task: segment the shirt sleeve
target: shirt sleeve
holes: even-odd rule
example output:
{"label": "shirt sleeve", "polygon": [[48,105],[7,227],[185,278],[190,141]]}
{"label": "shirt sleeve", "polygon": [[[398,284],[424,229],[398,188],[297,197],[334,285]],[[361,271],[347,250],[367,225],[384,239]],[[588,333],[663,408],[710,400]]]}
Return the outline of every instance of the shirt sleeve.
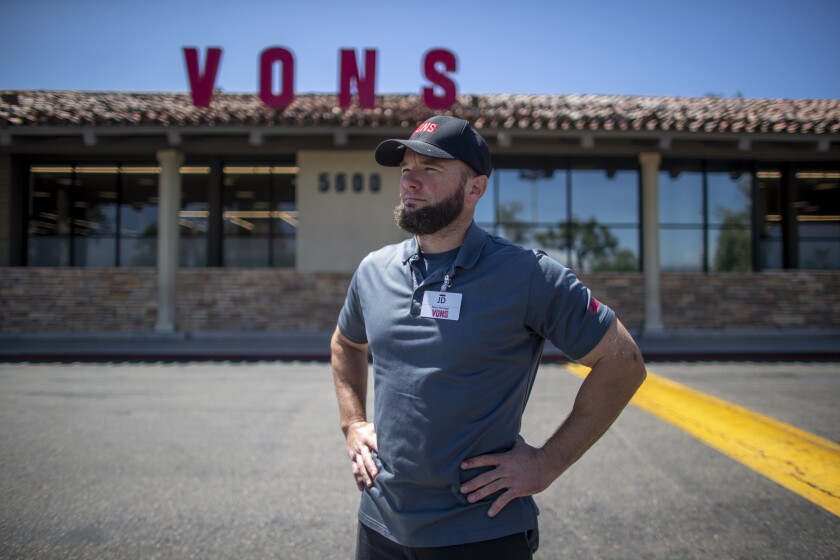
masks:
{"label": "shirt sleeve", "polygon": [[606,333],[615,316],[614,311],[597,300],[573,272],[542,252],[536,252],[537,261],[532,274],[526,318],[527,325],[539,334],[549,340],[572,360],[580,359],[594,349]]}
{"label": "shirt sleeve", "polygon": [[345,302],[339,314],[338,323],[338,328],[342,335],[352,342],[359,344],[364,344],[368,342],[367,338],[365,322],[359,295],[359,283],[358,279],[361,272],[358,269],[352,279],[349,286]]}

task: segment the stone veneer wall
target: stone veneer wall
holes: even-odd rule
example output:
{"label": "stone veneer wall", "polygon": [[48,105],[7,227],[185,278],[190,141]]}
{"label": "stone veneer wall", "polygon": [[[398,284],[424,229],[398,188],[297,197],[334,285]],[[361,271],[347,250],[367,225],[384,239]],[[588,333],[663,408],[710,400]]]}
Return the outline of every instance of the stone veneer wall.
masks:
{"label": "stone veneer wall", "polygon": [[644,315],[644,278],[642,273],[592,273],[579,275],[580,279],[589,287],[595,298],[612,308],[618,317],[629,330],[638,330],[643,323]]}
{"label": "stone veneer wall", "polygon": [[[332,332],[349,281],[350,274],[299,273],[289,270],[265,269],[185,269],[178,272],[176,329],[187,332],[217,331]],[[840,329],[840,271],[774,271],[748,274],[662,274],[662,319],[666,329],[737,329],[768,330],[785,328]],[[156,271],[150,268],[101,269],[65,268],[0,268],[0,333],[99,332],[154,332],[157,306]],[[581,276],[599,300],[613,307],[627,327],[635,331],[643,325],[643,275],[639,273],[601,273]]]}
{"label": "stone veneer wall", "polygon": [[74,332],[149,332],[153,330],[156,318],[156,274],[154,269],[41,268],[0,268],[0,333]]}
{"label": "stone veneer wall", "polygon": [[664,325],[669,328],[692,329],[748,329],[765,330],[794,328],[803,329],[840,329],[840,271],[766,271],[761,273],[667,274],[662,276],[662,317]]}
{"label": "stone veneer wall", "polygon": [[[840,271],[766,271],[757,273],[665,273],[660,277],[662,320],[665,329],[682,330],[717,329],[749,330],[810,329],[840,330]],[[642,328],[644,317],[644,278],[642,273],[600,273],[580,276],[599,300],[614,308],[618,316],[629,329],[636,330]]]}
{"label": "stone veneer wall", "polygon": [[[185,269],[177,273],[176,329],[185,332],[210,331],[331,332],[335,327],[338,312],[344,300],[351,275],[329,274],[299,274],[289,270],[263,269]],[[151,268],[98,269],[91,268],[0,268],[0,333],[73,332],[153,332],[157,313],[156,270]]]}
{"label": "stone veneer wall", "polygon": [[351,276],[347,274],[323,273],[300,274],[290,270],[254,269],[195,269],[178,271],[176,329],[186,331],[267,331],[290,332],[333,332],[339,311],[344,302]]}

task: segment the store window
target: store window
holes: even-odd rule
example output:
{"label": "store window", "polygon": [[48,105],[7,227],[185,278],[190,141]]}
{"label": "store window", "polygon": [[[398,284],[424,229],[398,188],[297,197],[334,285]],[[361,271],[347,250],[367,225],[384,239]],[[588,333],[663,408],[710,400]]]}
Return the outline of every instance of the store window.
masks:
{"label": "store window", "polygon": [[798,244],[798,269],[840,269],[840,170],[798,169],[795,174],[796,199],[793,205],[796,217]]}
{"label": "store window", "polygon": [[276,166],[254,165],[228,165],[223,168],[223,243],[224,265],[228,267],[293,267],[295,263],[296,228],[298,219],[295,198],[295,168]]}
{"label": "store window", "polygon": [[781,172],[777,169],[761,169],[756,174],[756,198],[757,214],[761,223],[755,224],[758,229],[758,260],[760,269],[780,269],[784,268],[783,213],[781,178]]}
{"label": "store window", "polygon": [[[34,165],[30,167],[30,191],[28,211],[27,262],[29,266],[128,267],[149,267],[156,266],[158,217],[158,181],[160,169],[152,165],[89,164],[71,165]],[[181,266],[203,266],[206,261],[207,231],[207,202],[209,167],[182,167],[183,203],[181,215]],[[200,214],[190,216],[190,210]]]}
{"label": "store window", "polygon": [[39,166],[30,169],[30,195],[29,200],[27,261],[30,266],[67,266],[71,264],[70,258],[71,222],[70,213],[71,205],[70,200],[73,189],[73,168],[64,166]]}
{"label": "store window", "polygon": [[567,220],[567,179],[565,170],[535,169],[499,169],[494,174],[494,192],[498,194],[495,202],[496,230],[499,235],[524,246],[533,247],[540,243],[538,239],[544,238],[548,230]]}
{"label": "store window", "polygon": [[494,170],[486,193],[476,208],[476,222],[484,228],[523,246],[542,249],[559,261],[580,272],[609,271],[634,271],[639,269],[639,182],[637,169],[605,169],[584,164],[574,164],[564,168],[542,167],[500,168]]}
{"label": "store window", "polygon": [[30,169],[30,196],[28,260],[30,265],[42,266],[114,267],[117,262],[117,245],[120,208],[119,201],[120,180],[118,166],[94,165],[79,166],[35,166]]}
{"label": "store window", "polygon": [[298,215],[296,203],[295,184],[296,177],[290,170],[282,173],[275,173],[274,177],[272,211],[272,266],[279,267],[294,267],[296,262],[296,235],[298,223]]}
{"label": "store window", "polygon": [[119,266],[156,266],[158,215],[158,174],[155,167],[127,167],[122,169],[122,195],[120,205],[120,233]]}
{"label": "store window", "polygon": [[709,165],[706,170],[707,216],[706,244],[707,250],[706,269],[711,271],[730,272],[744,272],[752,270],[752,220],[751,216],[752,174],[749,169],[736,167],[722,168]]}
{"label": "store window", "polygon": [[570,262],[581,271],[634,271],[639,269],[639,247],[640,243],[639,226],[639,178],[637,170],[572,169],[571,174],[571,216]]}
{"label": "store window", "polygon": [[702,271],[705,258],[704,250],[703,211],[703,173],[700,163],[672,163],[664,162],[659,178],[660,268],[664,271],[682,271],[691,272]]}
{"label": "store window", "polygon": [[73,188],[74,195],[70,211],[72,238],[72,257],[76,266],[91,267],[109,267],[115,265],[119,211],[119,177],[117,168],[104,166],[80,166],[75,168],[75,178]]}
{"label": "store window", "polygon": [[208,266],[208,239],[210,219],[210,208],[208,199],[209,187],[210,168],[203,166],[194,166],[190,167],[182,167],[180,171],[182,182],[182,199],[181,210],[179,214],[179,266],[188,268]]}
{"label": "store window", "polygon": [[752,270],[752,220],[751,216],[752,174],[749,166],[736,162],[727,163],[664,161],[659,176],[660,266],[663,271],[682,272],[716,271],[739,272]]}
{"label": "store window", "polygon": [[840,269],[840,169],[785,165],[761,167],[756,174],[756,195],[757,213],[760,220],[758,233],[759,251],[759,265],[764,269],[798,268],[803,269]]}

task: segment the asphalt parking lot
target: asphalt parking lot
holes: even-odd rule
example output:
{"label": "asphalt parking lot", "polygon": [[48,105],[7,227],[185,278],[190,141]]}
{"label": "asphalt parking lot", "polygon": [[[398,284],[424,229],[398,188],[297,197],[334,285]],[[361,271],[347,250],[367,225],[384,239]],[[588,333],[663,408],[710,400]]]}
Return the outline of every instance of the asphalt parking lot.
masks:
{"label": "asphalt parking lot", "polygon": [[[85,558],[262,558],[303,559],[352,558],[357,495],[343,447],[328,364],[320,362],[206,362],[202,363],[0,364],[0,558]],[[536,558],[840,558],[840,518],[702,444],[692,436],[632,406],[586,456],[537,499],[541,512],[541,548]],[[652,372],[791,424],[836,442],[840,439],[840,363],[655,363],[648,363]],[[524,421],[523,434],[531,443],[541,443],[566,415],[580,381],[559,365],[542,366]]]}

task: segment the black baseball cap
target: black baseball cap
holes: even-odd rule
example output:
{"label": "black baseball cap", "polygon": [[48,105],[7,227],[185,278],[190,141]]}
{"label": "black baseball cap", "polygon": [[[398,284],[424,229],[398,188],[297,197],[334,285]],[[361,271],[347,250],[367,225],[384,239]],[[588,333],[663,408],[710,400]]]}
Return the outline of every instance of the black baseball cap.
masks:
{"label": "black baseball cap", "polygon": [[428,157],[444,159],[461,160],[479,174],[489,176],[492,170],[489,149],[481,135],[470,125],[468,121],[448,116],[434,116],[420,124],[408,140],[392,139],[386,140],[379,144],[375,151],[375,159],[380,165],[392,167],[399,166],[407,149]]}

